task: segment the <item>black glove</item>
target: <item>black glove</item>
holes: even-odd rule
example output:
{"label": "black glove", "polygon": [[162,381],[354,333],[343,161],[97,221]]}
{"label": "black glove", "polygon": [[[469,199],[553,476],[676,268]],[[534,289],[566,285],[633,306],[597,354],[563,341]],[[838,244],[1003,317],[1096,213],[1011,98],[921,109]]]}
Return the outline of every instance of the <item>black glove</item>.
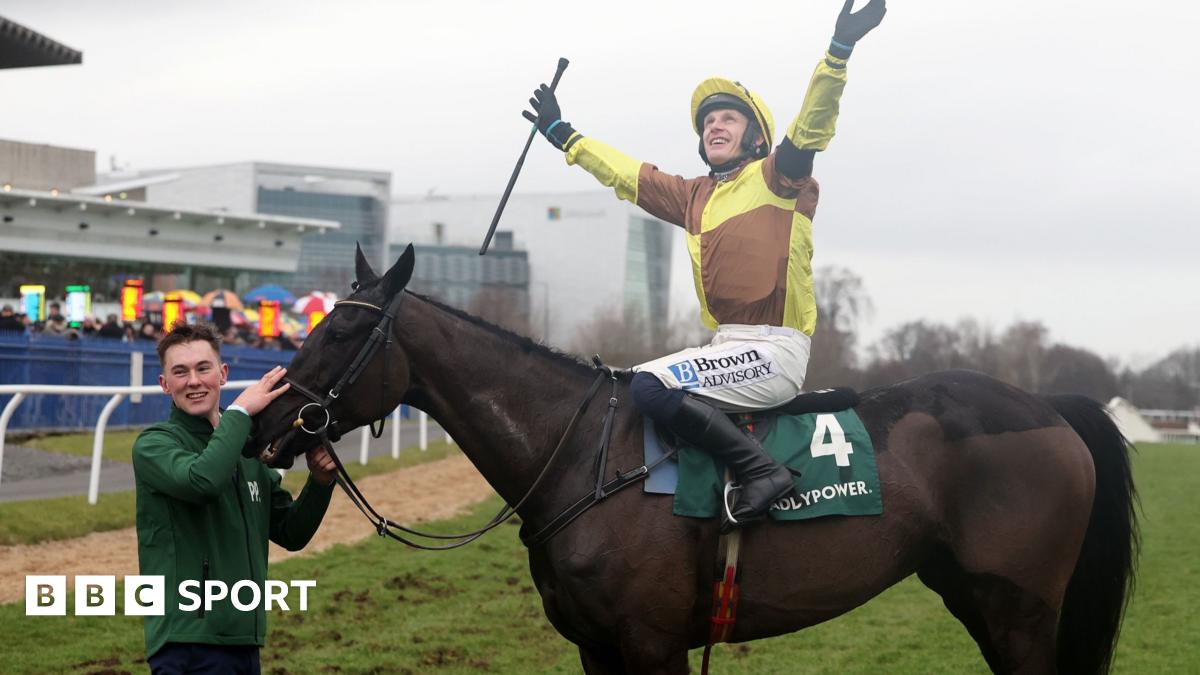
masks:
{"label": "black glove", "polygon": [[523,111],[523,116],[528,120],[535,123],[539,131],[558,149],[565,150],[567,142],[574,132],[570,124],[562,121],[560,108],[554,92],[544,83],[534,93],[534,97],[528,101],[535,112]]}
{"label": "black glove", "polygon": [[880,24],[886,12],[886,0],[872,0],[863,8],[856,13],[851,12],[855,0],[847,0],[836,22],[831,53],[841,58],[847,58],[855,43]]}
{"label": "black glove", "polygon": [[523,116],[528,120],[537,124],[539,130],[544,134],[551,124],[561,119],[561,111],[554,92],[543,82],[528,101],[535,112],[524,111]]}

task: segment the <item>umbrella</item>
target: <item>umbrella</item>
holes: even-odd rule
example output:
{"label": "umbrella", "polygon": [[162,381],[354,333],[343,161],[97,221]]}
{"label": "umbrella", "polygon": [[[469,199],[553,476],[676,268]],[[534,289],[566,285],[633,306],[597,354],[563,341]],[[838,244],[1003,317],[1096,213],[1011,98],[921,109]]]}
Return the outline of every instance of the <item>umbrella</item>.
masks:
{"label": "umbrella", "polygon": [[251,290],[243,296],[243,300],[248,303],[257,303],[264,300],[271,301],[278,301],[282,305],[290,305],[296,301],[296,297],[284,288],[274,284],[268,284]]}
{"label": "umbrella", "polygon": [[201,300],[201,306],[210,307],[219,301],[225,307],[232,309],[243,309],[243,304],[237,295],[231,291],[226,289],[219,289],[205,293]]}
{"label": "umbrella", "polygon": [[231,309],[230,314],[231,325],[239,327],[249,326],[249,320],[246,314],[243,310]]}
{"label": "umbrella", "polygon": [[173,297],[178,297],[182,302],[182,308],[186,311],[190,311],[194,310],[199,306],[200,296],[192,291],[154,291],[156,292],[146,293],[143,297],[143,310],[157,312],[162,310],[163,303],[167,296]]}
{"label": "umbrella", "polygon": [[197,293],[193,291],[184,289],[168,291],[167,298],[177,297],[184,301],[184,306],[190,309],[200,306],[202,303],[202,297]]}
{"label": "umbrella", "polygon": [[283,336],[292,337],[303,334],[307,327],[293,317],[284,315],[279,321],[280,332]]}
{"label": "umbrella", "polygon": [[326,292],[314,291],[296,300],[292,308],[293,312],[306,315],[315,312],[322,312],[326,314],[332,311],[334,304],[337,300],[336,294]]}

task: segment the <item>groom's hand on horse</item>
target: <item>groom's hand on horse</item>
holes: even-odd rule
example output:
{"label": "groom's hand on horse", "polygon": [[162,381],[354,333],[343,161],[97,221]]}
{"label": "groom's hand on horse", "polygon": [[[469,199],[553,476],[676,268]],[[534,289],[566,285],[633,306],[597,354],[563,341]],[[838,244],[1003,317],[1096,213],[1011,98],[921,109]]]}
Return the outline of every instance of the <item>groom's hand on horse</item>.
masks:
{"label": "groom's hand on horse", "polygon": [[256,415],[276,398],[284,393],[290,388],[290,384],[285,383],[282,387],[274,388],[286,374],[286,369],[281,366],[276,366],[262,376],[259,381],[242,391],[233,403],[245,409],[248,415],[252,416]]}
{"label": "groom's hand on horse", "polygon": [[521,113],[529,121],[535,123],[539,131],[556,147],[561,150],[565,147],[567,141],[574,131],[570,124],[563,122],[560,108],[555,94],[544,82],[534,93],[533,97],[528,100],[534,112],[526,110]]}
{"label": "groom's hand on horse", "polygon": [[886,12],[886,0],[872,0],[864,7],[857,12],[852,12],[854,0],[846,0],[836,22],[832,46],[838,49],[842,54],[835,53],[835,56],[848,57],[856,42],[880,24]]}
{"label": "groom's hand on horse", "polygon": [[322,485],[329,485],[334,482],[336,475],[336,465],[332,458],[324,447],[319,446],[307,453],[307,462],[310,473],[315,481]]}

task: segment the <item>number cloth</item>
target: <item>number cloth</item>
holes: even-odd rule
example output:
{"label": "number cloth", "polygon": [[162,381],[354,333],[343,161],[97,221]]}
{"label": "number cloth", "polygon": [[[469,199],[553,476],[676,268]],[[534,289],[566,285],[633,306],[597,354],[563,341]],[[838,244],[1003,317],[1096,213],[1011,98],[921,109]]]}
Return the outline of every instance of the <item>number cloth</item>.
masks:
{"label": "number cloth", "polygon": [[[816,413],[799,416],[779,416],[763,442],[768,454],[777,461],[801,472],[795,492],[775,501],[768,516],[776,520],[799,520],[831,515],[877,515],[883,512],[880,486],[873,445],[856,412],[847,410],[834,413]],[[678,455],[678,481],[672,510],[676,515],[704,518],[716,517],[719,513],[723,484],[717,463],[709,453],[681,445]]]}
{"label": "number cloth", "polygon": [[[818,199],[818,183],[810,176],[789,179],[777,167],[778,148],[763,159],[748,162],[728,176],[705,176],[689,179],[659,171],[654,165],[638,161],[590,137],[581,137],[565,153],[567,164],[581,166],[603,184],[613,188],[619,198],[632,202],[656,217],[685,229],[702,319],[710,329],[725,324],[787,326],[811,336],[815,328],[816,314],[812,277],[812,223]],[[846,80],[846,61],[827,53],[813,74],[803,104],[784,141],[801,151],[823,151],[834,134],[840,99]]]}

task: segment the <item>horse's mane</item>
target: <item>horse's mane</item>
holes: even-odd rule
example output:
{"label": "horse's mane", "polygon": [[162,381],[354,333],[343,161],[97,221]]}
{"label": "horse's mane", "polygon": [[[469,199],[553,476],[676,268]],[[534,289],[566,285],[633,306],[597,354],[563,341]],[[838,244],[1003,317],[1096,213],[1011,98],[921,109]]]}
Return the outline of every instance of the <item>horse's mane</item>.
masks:
{"label": "horse's mane", "polygon": [[583,374],[593,375],[597,372],[595,368],[578,357],[561,351],[530,338],[494,324],[482,318],[438,301],[428,296],[409,291],[404,291],[451,315],[481,328],[515,346],[524,354],[544,357],[569,367]]}

